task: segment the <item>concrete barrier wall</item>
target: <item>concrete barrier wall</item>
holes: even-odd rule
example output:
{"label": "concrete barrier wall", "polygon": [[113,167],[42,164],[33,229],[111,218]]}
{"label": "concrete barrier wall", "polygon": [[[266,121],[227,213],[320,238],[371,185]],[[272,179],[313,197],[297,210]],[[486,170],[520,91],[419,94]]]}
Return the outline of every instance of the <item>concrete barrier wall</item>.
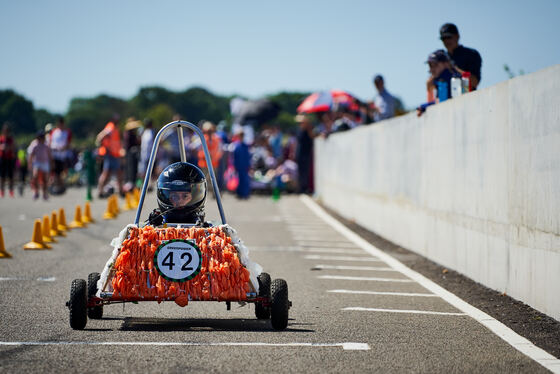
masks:
{"label": "concrete barrier wall", "polygon": [[315,141],[316,190],[322,202],[342,215],[396,243],[464,274],[474,280],[524,302],[560,321],[560,64],[541,71],[504,82],[431,107],[420,119],[413,113]]}

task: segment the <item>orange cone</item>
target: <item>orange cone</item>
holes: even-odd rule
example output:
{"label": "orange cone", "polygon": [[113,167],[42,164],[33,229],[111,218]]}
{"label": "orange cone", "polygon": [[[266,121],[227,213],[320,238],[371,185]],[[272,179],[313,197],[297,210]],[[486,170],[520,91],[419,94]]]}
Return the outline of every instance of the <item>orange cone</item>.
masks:
{"label": "orange cone", "polygon": [[114,210],[114,214],[118,216],[118,215],[120,212],[119,206],[118,203],[118,197],[115,193],[114,195],[112,195],[113,200],[114,200],[113,204],[114,204],[113,208]]}
{"label": "orange cone", "polygon": [[140,196],[140,191],[138,188],[134,188],[133,191],[133,204],[134,208],[137,208],[139,204]]}
{"label": "orange cone", "polygon": [[114,219],[116,216],[114,212],[113,211],[113,201],[112,197],[109,197],[107,201],[107,206],[106,210],[103,215],[103,219],[107,220],[112,219]]}
{"label": "orange cone", "polygon": [[13,257],[6,251],[4,244],[3,234],[2,232],[2,228],[0,225],[0,258],[9,258]]}
{"label": "orange cone", "polygon": [[51,236],[50,231],[50,221],[49,217],[46,215],[43,217],[42,228],[43,242],[48,243],[52,243],[57,241]]}
{"label": "orange cone", "polygon": [[50,232],[51,236],[66,236],[64,232],[59,229],[58,221],[56,211],[53,211],[51,214],[51,230]]}
{"label": "orange cone", "polygon": [[87,202],[85,204],[83,221],[86,223],[93,223],[96,221],[92,218],[91,213],[91,209],[90,204],[91,203]]}
{"label": "orange cone", "polygon": [[71,229],[66,224],[65,212],[63,208],[60,208],[59,210],[58,219],[59,217],[58,226],[58,230],[59,230],[64,233],[65,232]]}
{"label": "orange cone", "polygon": [[43,242],[43,238],[41,226],[41,221],[40,219],[36,219],[34,223],[33,235],[31,241],[27,243],[22,247],[25,249],[50,249],[51,247],[47,244]]}
{"label": "orange cone", "polygon": [[81,208],[78,204],[78,206],[76,206],[74,219],[69,225],[70,228],[82,228],[86,227],[86,223],[82,220]]}
{"label": "orange cone", "polygon": [[130,192],[127,192],[125,195],[125,203],[123,206],[123,210],[126,211],[132,210],[134,208],[132,204],[132,199],[133,199]]}

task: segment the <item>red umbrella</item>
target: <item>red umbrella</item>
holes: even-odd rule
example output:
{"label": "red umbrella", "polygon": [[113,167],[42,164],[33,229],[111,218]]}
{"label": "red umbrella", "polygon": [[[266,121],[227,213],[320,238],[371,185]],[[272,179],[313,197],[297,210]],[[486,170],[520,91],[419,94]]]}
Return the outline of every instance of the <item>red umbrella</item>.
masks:
{"label": "red umbrella", "polygon": [[302,103],[298,106],[297,111],[299,113],[310,113],[328,111],[332,109],[334,104],[338,104],[351,105],[356,99],[350,94],[341,90],[331,90],[329,91],[323,91],[314,93],[305,98]]}

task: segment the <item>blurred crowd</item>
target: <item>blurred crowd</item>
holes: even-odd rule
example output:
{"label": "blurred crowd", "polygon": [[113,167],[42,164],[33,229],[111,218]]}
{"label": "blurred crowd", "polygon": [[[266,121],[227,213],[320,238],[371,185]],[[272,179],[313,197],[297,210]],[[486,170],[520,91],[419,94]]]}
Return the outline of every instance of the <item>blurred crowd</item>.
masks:
{"label": "blurred crowd", "polygon": [[[326,138],[332,134],[381,121],[405,113],[401,102],[388,91],[383,76],[377,73],[372,81],[377,93],[371,101],[363,102],[346,91],[336,90],[316,92],[306,97],[298,107],[295,119],[298,127],[284,132],[274,122],[278,112],[275,104],[263,99],[252,102],[234,98],[231,103],[232,125],[202,121],[198,125],[203,133],[209,150],[219,189],[233,193],[240,199],[246,199],[253,193],[270,193],[276,196],[281,192],[313,193],[313,144],[316,137]],[[15,187],[21,196],[28,181],[35,199],[48,199],[50,194],[63,194],[68,185],[82,185],[97,186],[97,197],[104,198],[115,192],[123,194],[143,183],[157,131],[151,119],[138,120],[132,117],[123,121],[115,114],[95,137],[95,150],[78,152],[72,144],[72,133],[60,116],[54,124],[47,124],[27,147],[17,147],[8,124],[4,124],[0,137],[0,198],[7,192],[13,198]],[[428,101],[417,108],[419,117],[430,106],[458,95],[456,84],[459,78],[461,94],[476,89],[481,78],[480,74],[482,59],[476,50],[459,45],[459,30],[454,24],[446,23],[440,29],[440,38],[445,48],[430,53],[426,62],[429,66],[430,76],[426,84]],[[150,182],[151,189],[158,175],[166,166],[181,160],[180,141],[177,132],[169,131],[163,138],[155,156]],[[209,179],[209,167],[206,163],[200,139],[191,130],[183,130],[183,141],[187,161],[200,167]],[[177,114],[172,120],[181,119]]]}

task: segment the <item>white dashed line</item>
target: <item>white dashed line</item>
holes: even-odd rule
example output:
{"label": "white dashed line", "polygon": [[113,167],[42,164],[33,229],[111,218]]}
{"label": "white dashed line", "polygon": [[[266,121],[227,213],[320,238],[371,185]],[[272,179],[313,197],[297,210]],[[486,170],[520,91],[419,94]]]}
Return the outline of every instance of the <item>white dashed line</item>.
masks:
{"label": "white dashed line", "polygon": [[375,277],[363,277],[347,276],[327,275],[324,275],[316,277],[320,279],[344,280],[367,281],[390,282],[405,283],[410,283],[415,281],[408,279],[383,278]]}
{"label": "white dashed line", "polygon": [[441,312],[433,311],[411,310],[389,309],[374,308],[356,307],[346,307],[341,310],[350,311],[361,311],[378,312],[395,313],[416,314],[439,315],[462,316],[467,316],[467,313],[461,313]]}
{"label": "white dashed line", "polygon": [[34,278],[18,277],[0,277],[0,281],[30,281],[49,282],[53,282],[57,279],[56,278],[51,276],[47,276],[43,277]]}
{"label": "white dashed line", "polygon": [[438,295],[427,293],[415,293],[393,292],[373,291],[353,290],[338,289],[334,290],[329,290],[326,292],[333,293],[355,294],[368,295],[379,295],[394,296],[417,297],[439,297]]}
{"label": "white dashed line", "polygon": [[388,267],[382,267],[360,266],[352,266],[336,265],[332,265],[318,264],[313,267],[312,270],[345,270],[368,271],[377,271],[396,272],[396,270]]}
{"label": "white dashed line", "polygon": [[373,257],[363,257],[341,256],[332,256],[312,255],[308,255],[303,257],[306,259],[311,260],[322,260],[345,261],[349,261],[370,262],[380,262],[382,261],[378,259]]}
{"label": "white dashed line", "polygon": [[302,247],[312,247],[335,248],[360,248],[360,247],[352,243],[348,242],[341,242],[335,243],[328,241],[312,241],[310,242],[302,240],[303,241],[298,241],[297,244]]}
{"label": "white dashed line", "polygon": [[344,249],[326,248],[322,248],[315,247],[311,248],[307,248],[303,250],[304,252],[313,253],[321,253],[342,254],[355,254],[359,255],[361,254],[365,254],[363,250],[359,249],[354,250],[350,249]]}

